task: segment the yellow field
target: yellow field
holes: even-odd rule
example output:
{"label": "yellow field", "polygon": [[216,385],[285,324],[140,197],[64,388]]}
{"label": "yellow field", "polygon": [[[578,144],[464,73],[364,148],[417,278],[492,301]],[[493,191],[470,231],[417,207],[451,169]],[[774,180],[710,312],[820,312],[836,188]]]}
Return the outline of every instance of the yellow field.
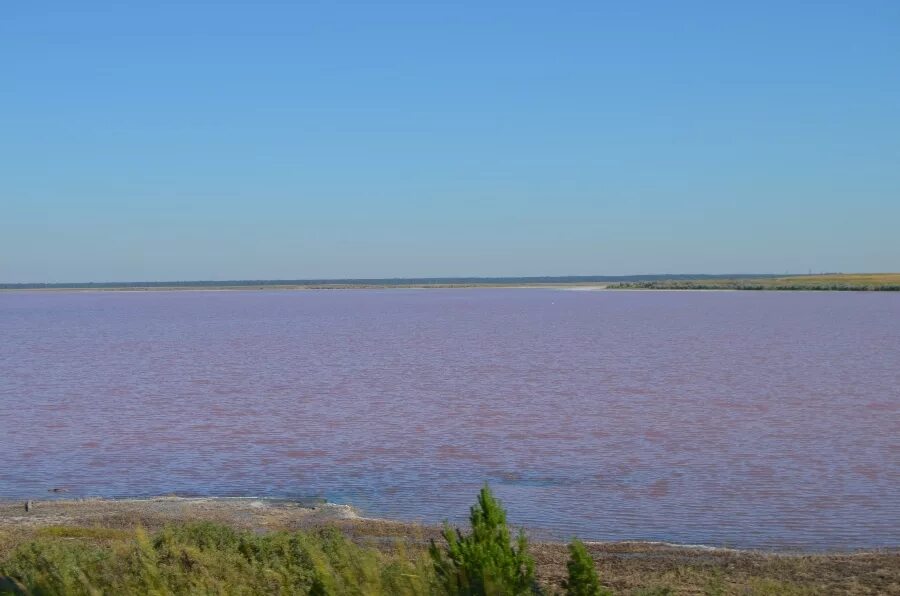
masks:
{"label": "yellow field", "polygon": [[868,273],[864,274],[836,274],[791,276],[762,280],[755,280],[767,283],[771,283],[779,285],[787,283],[801,285],[817,285],[842,284],[872,286],[885,285],[900,285],[900,273]]}

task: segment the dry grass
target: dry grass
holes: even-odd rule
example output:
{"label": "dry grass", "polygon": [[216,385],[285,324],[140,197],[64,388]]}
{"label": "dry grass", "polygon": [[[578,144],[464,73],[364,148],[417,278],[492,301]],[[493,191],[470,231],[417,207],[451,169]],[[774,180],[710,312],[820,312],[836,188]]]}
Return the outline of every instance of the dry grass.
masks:
{"label": "dry grass", "polygon": [[[634,593],[642,590],[667,588],[677,594],[900,594],[900,553],[874,553],[811,555],[794,555],[718,550],[704,550],[643,544],[588,544],[588,550],[597,562],[602,582],[618,593]],[[560,544],[535,545],[535,555],[538,562],[538,574],[547,585],[558,586],[564,578],[566,553]]]}
{"label": "dry grass", "polygon": [[792,283],[800,285],[817,285],[840,284],[867,286],[900,285],[900,273],[871,273],[867,274],[836,274],[797,276],[779,277],[769,281],[777,285],[787,283]]}

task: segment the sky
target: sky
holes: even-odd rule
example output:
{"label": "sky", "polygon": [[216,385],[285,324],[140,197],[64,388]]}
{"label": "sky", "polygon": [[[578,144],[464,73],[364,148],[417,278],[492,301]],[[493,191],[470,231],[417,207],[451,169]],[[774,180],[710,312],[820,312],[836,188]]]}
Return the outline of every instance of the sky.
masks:
{"label": "sky", "polygon": [[900,271],[900,1],[792,2],[604,2],[312,2],[232,1],[80,2],[31,0],[0,5],[0,282],[38,282],[670,273]]}

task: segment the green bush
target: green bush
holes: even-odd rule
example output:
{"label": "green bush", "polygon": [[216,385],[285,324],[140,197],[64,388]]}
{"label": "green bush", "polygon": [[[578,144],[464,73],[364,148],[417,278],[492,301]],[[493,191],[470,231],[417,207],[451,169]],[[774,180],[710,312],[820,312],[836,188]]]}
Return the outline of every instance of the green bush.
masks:
{"label": "green bush", "polygon": [[610,596],[612,592],[602,587],[592,558],[581,541],[576,539],[570,543],[569,548],[570,557],[567,563],[568,577],[565,583],[566,596]]}
{"label": "green bush", "polygon": [[515,547],[511,542],[504,509],[493,496],[487,485],[480,492],[476,505],[472,507],[470,515],[471,533],[467,535],[445,524],[443,535],[447,543],[446,549],[441,549],[432,540],[430,553],[439,583],[447,594],[465,596],[511,596],[531,593],[536,591],[533,560],[527,552],[527,541],[524,532],[520,532]]}

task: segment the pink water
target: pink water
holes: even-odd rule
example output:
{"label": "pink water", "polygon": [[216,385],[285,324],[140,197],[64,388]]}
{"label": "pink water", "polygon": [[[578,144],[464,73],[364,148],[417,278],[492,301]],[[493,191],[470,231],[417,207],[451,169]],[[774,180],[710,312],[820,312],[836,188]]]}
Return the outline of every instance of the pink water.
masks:
{"label": "pink water", "polygon": [[356,505],[366,514],[428,521],[463,518],[480,484],[489,481],[506,504],[512,521],[560,538],[576,534],[586,539],[651,539],[743,547],[834,549],[900,545],[900,293],[670,292],[586,292],[551,290],[391,290],[375,291],[84,292],[0,293],[0,498],[48,498],[51,487],[68,487],[68,496],[217,495],[319,496]]}

